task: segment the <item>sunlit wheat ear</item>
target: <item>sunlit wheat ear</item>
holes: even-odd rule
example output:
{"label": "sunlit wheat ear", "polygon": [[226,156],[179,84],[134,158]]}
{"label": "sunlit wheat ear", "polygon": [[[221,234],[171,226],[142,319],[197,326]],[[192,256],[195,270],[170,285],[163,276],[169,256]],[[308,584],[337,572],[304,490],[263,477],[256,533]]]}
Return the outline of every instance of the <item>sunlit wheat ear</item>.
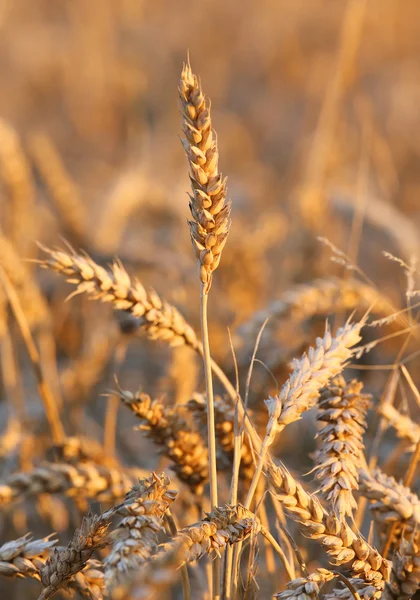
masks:
{"label": "sunlit wheat ear", "polygon": [[368,406],[371,399],[370,395],[361,393],[363,383],[353,380],[347,384],[344,378],[340,375],[333,379],[327,387],[321,392],[321,397],[319,401],[319,413],[317,419],[325,424],[318,434],[319,441],[319,448],[315,455],[315,477],[319,481],[320,491],[329,502],[339,518],[346,515],[351,516],[357,505],[352,492],[358,489],[359,473],[364,461],[363,455],[364,447],[362,440],[366,425],[365,417]]}
{"label": "sunlit wheat ear", "polygon": [[182,117],[184,137],[183,144],[190,167],[190,176],[192,191],[190,198],[190,208],[192,219],[189,223],[191,238],[200,266],[200,277],[206,293],[210,289],[212,274],[219,264],[223,248],[226,242],[230,227],[230,202],[226,200],[226,179],[219,173],[218,166],[219,155],[216,135],[212,127],[210,112],[210,102],[203,94],[199,80],[193,73],[189,61],[183,67],[179,88],[180,109]]}
{"label": "sunlit wheat ear", "polygon": [[414,451],[415,446],[420,438],[420,425],[414,421],[407,415],[400,412],[391,404],[386,402],[379,405],[377,410],[380,415],[385,418],[389,426],[392,426],[395,430],[397,436],[403,440],[410,443],[409,451]]}
{"label": "sunlit wheat ear", "polygon": [[399,526],[396,533],[401,533],[401,530],[410,531],[416,528],[420,528],[420,499],[410,488],[397,481],[394,477],[387,475],[378,468],[369,473],[363,469],[360,474],[360,489],[364,496],[370,500],[370,509],[375,519],[379,524],[386,525],[396,522]]}
{"label": "sunlit wheat ear", "polygon": [[132,280],[122,264],[116,260],[108,270],[99,265],[88,256],[56,250],[41,246],[42,250],[48,255],[46,259],[40,262],[41,266],[58,272],[66,276],[68,281],[76,286],[76,293],[85,293],[93,298],[112,304],[115,309],[128,312],[140,320],[141,327],[150,339],[164,341],[172,346],[187,344],[196,350],[199,344],[194,332],[176,308],[160,298],[156,292],[151,289],[147,290],[137,279]]}
{"label": "sunlit wheat ear", "polygon": [[293,363],[293,372],[282,388],[279,395],[282,407],[278,420],[278,431],[282,430],[286,425],[300,419],[302,413],[314,405],[322,388],[327,384],[329,380],[341,372],[344,368],[347,362],[353,355],[355,351],[354,347],[361,339],[360,331],[364,321],[355,324],[347,323],[337,331],[333,338],[328,325],[323,338],[317,338],[315,348],[311,347],[299,360],[295,359]]}
{"label": "sunlit wheat ear", "polygon": [[208,479],[209,475],[208,460],[208,452],[199,433],[192,430],[184,419],[175,411],[165,406],[157,400],[153,400],[146,394],[140,392],[134,393],[124,390],[118,390],[118,394],[123,402],[138,418],[141,424],[139,429],[145,432],[146,436],[154,441],[161,453],[169,457],[173,463],[172,468],[179,478],[187,484],[195,494],[200,495],[204,492],[204,484]]}

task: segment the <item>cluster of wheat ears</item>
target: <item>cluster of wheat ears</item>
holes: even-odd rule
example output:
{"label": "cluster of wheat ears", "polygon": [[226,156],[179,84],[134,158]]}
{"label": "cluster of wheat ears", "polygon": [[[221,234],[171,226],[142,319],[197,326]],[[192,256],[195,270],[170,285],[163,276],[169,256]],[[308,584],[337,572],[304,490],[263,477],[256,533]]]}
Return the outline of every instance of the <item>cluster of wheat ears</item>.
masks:
{"label": "cluster of wheat ears", "polygon": [[[75,288],[75,292],[112,305],[118,311],[127,313],[150,340],[190,348],[203,359],[206,389],[182,405],[172,407],[144,393],[121,389],[117,381],[109,400],[127,406],[143,431],[169,463],[173,476],[125,466],[105,456],[101,445],[92,439],[69,437],[61,418],[60,399],[44,372],[39,348],[32,335],[32,321],[48,329],[48,307],[15,255],[13,245],[0,233],[1,259],[0,334],[3,352],[8,343],[7,310],[18,324],[34,370],[53,441],[53,458],[5,475],[0,482],[0,507],[10,517],[18,514],[17,503],[28,497],[49,501],[54,495],[67,495],[79,510],[94,502],[99,510],[86,512],[67,547],[60,546],[54,532],[39,540],[28,534],[0,545],[0,576],[7,578],[32,578],[39,587],[39,600],[46,600],[63,591],[91,599],[134,600],[169,597],[170,592],[186,600],[201,598],[232,600],[273,597],[264,579],[276,586],[276,599],[357,598],[410,599],[420,587],[420,500],[411,489],[420,451],[420,428],[389,402],[380,402],[378,431],[388,424],[405,443],[411,457],[404,481],[398,482],[365,457],[366,414],[374,402],[358,380],[343,377],[343,369],[372,345],[359,345],[372,308],[386,317],[391,306],[367,285],[355,282],[319,281],[313,286],[302,286],[269,309],[268,313],[293,312],[301,318],[323,312],[336,302],[341,310],[365,306],[367,315],[360,320],[346,321],[334,334],[329,327],[300,358],[296,358],[278,394],[265,399],[266,428],[260,432],[249,406],[251,373],[258,345],[257,338],[244,394],[233,384],[210,354],[207,311],[213,278],[229,236],[231,204],[227,197],[226,179],[219,171],[219,149],[210,114],[210,104],[188,62],[183,67],[179,87],[179,104],[191,185],[189,233],[199,266],[201,336],[197,335],[180,312],[137,279],[132,279],[119,260],[106,269],[85,253],[43,247],[42,267],[61,273]],[[312,473],[317,491],[311,494],[272,453],[284,429],[315,407],[320,425]],[[309,538],[325,554],[312,569],[305,564],[304,538]],[[266,314],[260,313],[247,328],[260,338]],[[368,508],[373,519],[369,534],[362,535],[360,528]],[[64,207],[72,193],[58,182],[58,196]],[[2,444],[3,455],[14,444],[12,431],[6,431]],[[84,217],[67,206],[74,231]],[[52,180],[60,168],[53,165],[44,178]],[[225,394],[214,396],[213,377]],[[302,532],[288,533],[293,521]],[[48,151],[38,139],[37,150]],[[4,372],[5,386],[11,374]]]}

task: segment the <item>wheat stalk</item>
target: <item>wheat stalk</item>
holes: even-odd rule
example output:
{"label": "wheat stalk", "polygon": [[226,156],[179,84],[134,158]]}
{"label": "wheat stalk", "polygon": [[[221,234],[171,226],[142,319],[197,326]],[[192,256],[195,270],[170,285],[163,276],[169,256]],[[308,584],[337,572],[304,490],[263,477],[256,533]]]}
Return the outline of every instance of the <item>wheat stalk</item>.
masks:
{"label": "wheat stalk", "polygon": [[198,495],[203,494],[203,485],[208,479],[209,474],[208,465],[208,454],[199,433],[191,430],[185,420],[180,417],[179,413],[164,406],[161,402],[151,399],[148,395],[139,392],[135,394],[128,391],[119,390],[118,394],[124,403],[141,421],[140,429],[146,432],[146,434],[161,450],[167,456],[174,462],[173,469],[179,478],[190,486],[193,492]]}
{"label": "wheat stalk", "polygon": [[[223,470],[231,468],[233,462],[234,446],[234,412],[235,410],[230,401],[225,398],[215,396],[214,400],[215,418],[215,433],[218,446],[217,449],[218,468]],[[201,394],[196,393],[193,397],[187,404],[188,409],[192,412],[195,421],[200,431],[201,435],[205,435],[207,424],[207,405],[205,397]],[[254,470],[254,461],[253,454],[247,440],[244,440],[241,449],[241,461],[239,475],[242,480],[251,481]]]}
{"label": "wheat stalk", "polygon": [[320,440],[319,448],[315,455],[315,477],[319,482],[321,494],[326,498],[336,512],[338,517],[351,516],[357,504],[353,496],[353,490],[358,490],[359,472],[364,463],[364,453],[363,436],[366,425],[365,417],[368,405],[371,399],[370,395],[361,393],[363,384],[353,379],[348,385],[342,376],[338,374],[320,394],[318,420],[326,423],[317,435]]}
{"label": "wheat stalk", "polygon": [[46,185],[51,197],[55,203],[67,231],[79,242],[85,240],[87,216],[86,206],[82,200],[75,184],[70,177],[57,150],[52,141],[45,133],[33,133],[29,139],[30,150],[33,158],[42,178]]}

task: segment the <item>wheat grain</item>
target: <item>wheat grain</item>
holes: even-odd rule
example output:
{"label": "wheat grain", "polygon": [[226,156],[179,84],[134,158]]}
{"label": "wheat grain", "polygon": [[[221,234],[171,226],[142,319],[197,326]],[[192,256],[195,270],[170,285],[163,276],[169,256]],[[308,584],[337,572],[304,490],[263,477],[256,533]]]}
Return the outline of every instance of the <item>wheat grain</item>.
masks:
{"label": "wheat grain", "polygon": [[120,389],[118,393],[124,403],[141,421],[140,429],[146,432],[146,434],[174,463],[172,468],[180,479],[189,485],[195,494],[201,495],[203,491],[203,485],[208,479],[208,453],[199,433],[192,430],[176,411],[169,409],[157,400],[152,400],[148,395],[139,392],[135,394]]}
{"label": "wheat grain", "polygon": [[319,412],[317,419],[327,424],[317,433],[320,440],[319,448],[315,455],[315,477],[319,482],[321,494],[328,500],[339,518],[346,515],[351,516],[357,505],[352,492],[358,489],[359,471],[364,463],[364,447],[362,438],[366,425],[365,417],[368,405],[371,399],[370,395],[360,393],[364,384],[354,380],[347,384],[342,376],[338,374],[321,393],[319,404]]}
{"label": "wheat grain", "polygon": [[189,224],[192,243],[200,265],[200,278],[206,294],[210,288],[213,271],[218,267],[221,257],[221,253],[226,242],[230,227],[230,202],[226,202],[226,179],[219,173],[218,166],[219,155],[216,135],[212,127],[210,115],[210,105],[203,93],[198,79],[193,73],[188,61],[182,71],[179,89],[180,106],[183,123],[183,130],[185,137],[183,144],[189,162],[192,193],[190,197],[190,208],[192,219]]}

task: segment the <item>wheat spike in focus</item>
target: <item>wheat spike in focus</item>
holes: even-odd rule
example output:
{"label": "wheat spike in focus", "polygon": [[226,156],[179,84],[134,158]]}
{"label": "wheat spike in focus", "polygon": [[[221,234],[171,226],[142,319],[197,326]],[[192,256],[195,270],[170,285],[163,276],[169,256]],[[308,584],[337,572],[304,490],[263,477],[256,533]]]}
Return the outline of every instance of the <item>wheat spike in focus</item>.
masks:
{"label": "wheat spike in focus", "polygon": [[219,155],[216,135],[212,127],[210,112],[210,103],[203,94],[199,80],[193,73],[188,60],[182,71],[179,89],[180,104],[185,138],[183,144],[190,167],[190,178],[192,190],[190,197],[190,208],[192,219],[189,224],[191,238],[200,266],[200,278],[207,293],[210,288],[213,272],[218,266],[220,261],[221,253],[226,242],[230,227],[230,202],[226,200],[226,180],[219,172],[218,167]]}

